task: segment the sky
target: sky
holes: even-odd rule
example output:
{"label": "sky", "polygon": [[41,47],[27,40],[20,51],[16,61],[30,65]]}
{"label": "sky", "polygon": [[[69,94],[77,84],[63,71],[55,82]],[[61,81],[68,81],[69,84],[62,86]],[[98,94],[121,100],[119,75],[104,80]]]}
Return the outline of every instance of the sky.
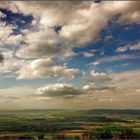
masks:
{"label": "sky", "polygon": [[139,100],[140,96],[140,1],[56,1],[2,1],[0,3],[0,109],[73,109],[98,109],[102,108],[107,109],[140,109],[140,104]]}

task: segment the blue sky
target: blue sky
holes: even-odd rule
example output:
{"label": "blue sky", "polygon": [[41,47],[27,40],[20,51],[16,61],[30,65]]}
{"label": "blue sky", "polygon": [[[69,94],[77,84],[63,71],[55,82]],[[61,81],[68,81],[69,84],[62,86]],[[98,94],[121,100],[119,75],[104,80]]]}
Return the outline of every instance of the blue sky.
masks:
{"label": "blue sky", "polygon": [[[113,108],[139,108],[140,106],[137,100],[139,96],[140,87],[138,83],[140,82],[139,76],[140,72],[140,19],[139,14],[140,12],[138,6],[140,2],[136,1],[107,1],[96,3],[90,1],[75,3],[71,1],[67,2],[16,2],[0,2],[0,41],[0,53],[3,57],[4,61],[0,63],[0,94],[2,97],[0,104],[4,104],[8,101],[9,105],[4,105],[4,109],[16,109],[15,105],[18,105],[20,109],[27,108],[66,108],[76,108],[80,109],[84,102],[85,97],[89,103],[82,107],[86,109],[93,108],[109,108],[110,105]],[[8,99],[9,95],[18,98],[16,99]],[[133,96],[130,99],[127,95]],[[29,101],[32,104],[28,105]],[[25,102],[28,104],[24,106]],[[121,99],[125,96],[124,100]],[[36,105],[34,103],[38,101]]]}

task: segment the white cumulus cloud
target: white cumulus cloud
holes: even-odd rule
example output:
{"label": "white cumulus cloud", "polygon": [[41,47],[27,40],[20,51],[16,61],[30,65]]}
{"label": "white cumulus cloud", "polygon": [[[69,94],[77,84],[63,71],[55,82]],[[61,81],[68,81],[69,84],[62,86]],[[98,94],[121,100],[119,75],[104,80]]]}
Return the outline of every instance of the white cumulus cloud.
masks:
{"label": "white cumulus cloud", "polygon": [[42,78],[59,77],[64,77],[68,80],[69,80],[73,79],[76,74],[80,73],[80,70],[72,68],[68,68],[65,66],[58,65],[54,63],[51,59],[38,59],[27,63],[27,64],[22,66],[20,70],[17,72],[18,76],[18,79],[29,79]]}

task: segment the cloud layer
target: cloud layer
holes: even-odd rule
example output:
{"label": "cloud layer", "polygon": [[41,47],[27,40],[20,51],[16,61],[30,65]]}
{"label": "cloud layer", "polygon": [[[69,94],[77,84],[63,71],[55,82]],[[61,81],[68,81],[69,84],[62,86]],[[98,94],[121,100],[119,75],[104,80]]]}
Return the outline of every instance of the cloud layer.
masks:
{"label": "cloud layer", "polygon": [[[75,106],[88,108],[97,104],[98,106],[105,105],[109,102],[113,102],[114,106],[121,103],[123,107],[125,103],[130,103],[129,95],[130,95],[134,106],[140,103],[134,103],[135,99],[139,97],[139,91],[140,71],[136,61],[140,59],[139,50],[140,52],[140,41],[136,38],[134,42],[126,42],[121,38],[114,38],[116,32],[112,28],[121,26],[123,28],[130,25],[134,25],[138,26],[140,22],[140,2],[134,1],[103,1],[96,3],[93,1],[57,1],[53,2],[49,1],[15,1],[7,2],[2,1],[0,5],[0,74],[1,85],[0,91],[7,94],[7,96],[2,94],[1,97],[7,100],[8,99],[17,104],[26,103],[30,106],[30,101],[34,106],[34,101],[38,101],[40,102],[39,106],[46,106],[46,100],[48,104],[54,107],[57,105],[62,107],[64,104],[69,107],[68,102],[74,107]],[[24,92],[30,93],[27,97],[20,95],[22,98],[19,102],[19,96],[10,96],[10,89],[12,94],[20,92],[24,94],[22,91],[22,87],[14,86],[20,84],[27,85],[29,82],[33,88],[25,87]],[[124,64],[118,64],[121,62],[130,60],[134,62],[135,68],[129,67],[128,62]],[[114,68],[110,64],[118,65]],[[2,89],[7,86],[12,86],[9,88]],[[123,103],[122,97],[124,97],[125,102]],[[127,45],[121,45],[118,43],[123,43]],[[138,39],[137,35],[134,36]],[[115,40],[113,43],[110,41]],[[9,79],[11,80],[9,85]],[[3,83],[4,80],[5,86]]]}
{"label": "cloud layer", "polygon": [[[65,60],[65,59],[74,55],[73,48],[78,47],[83,47],[98,40],[101,36],[99,34],[101,30],[105,28],[110,20],[115,16],[119,15],[117,20],[113,22],[122,24],[139,23],[139,17],[140,13],[139,8],[139,3],[135,2],[127,1],[103,1],[99,3],[89,2],[45,2],[41,1],[39,2],[11,2],[10,4],[6,2],[2,2],[0,7],[9,9],[15,13],[20,12],[25,16],[29,14],[33,16],[33,20],[31,24],[31,28],[23,29],[21,31],[22,34],[14,35],[13,30],[18,26],[9,25],[7,26],[5,22],[0,22],[1,33],[0,34],[1,41],[0,46],[4,47],[11,46],[17,47],[16,49],[15,56],[21,59],[27,59],[31,58],[34,59],[47,58]],[[27,76],[37,78],[36,74],[41,72],[40,77],[45,76],[42,74],[50,71],[45,71],[43,67],[40,67],[38,71],[35,69],[28,70],[30,69],[30,64],[26,62],[24,67],[23,65],[19,72],[20,73],[27,73],[23,76],[19,76],[19,80],[27,77]],[[64,74],[71,72],[74,73],[74,69],[68,69],[62,66],[53,67],[52,73],[47,75],[52,76],[57,75],[58,71],[62,70]],[[85,52],[83,55],[88,58],[93,56],[93,53]],[[135,46],[133,47],[129,47],[130,50],[139,49]],[[4,13],[1,12],[1,17],[5,17]],[[57,26],[61,28],[57,32],[56,30]],[[112,60],[116,60],[113,57]],[[33,75],[35,76],[28,76]]]}

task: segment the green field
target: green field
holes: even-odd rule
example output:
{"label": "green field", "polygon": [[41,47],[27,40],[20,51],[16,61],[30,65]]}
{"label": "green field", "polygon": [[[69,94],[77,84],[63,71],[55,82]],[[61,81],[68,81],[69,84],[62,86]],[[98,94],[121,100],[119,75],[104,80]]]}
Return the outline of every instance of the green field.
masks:
{"label": "green field", "polygon": [[100,139],[111,139],[115,138],[122,139],[140,139],[140,110],[84,110],[86,111],[80,110],[76,111],[72,110],[22,110],[16,111],[0,111],[0,139],[8,138],[17,139],[15,138],[28,139],[39,139],[37,138],[46,139]]}

